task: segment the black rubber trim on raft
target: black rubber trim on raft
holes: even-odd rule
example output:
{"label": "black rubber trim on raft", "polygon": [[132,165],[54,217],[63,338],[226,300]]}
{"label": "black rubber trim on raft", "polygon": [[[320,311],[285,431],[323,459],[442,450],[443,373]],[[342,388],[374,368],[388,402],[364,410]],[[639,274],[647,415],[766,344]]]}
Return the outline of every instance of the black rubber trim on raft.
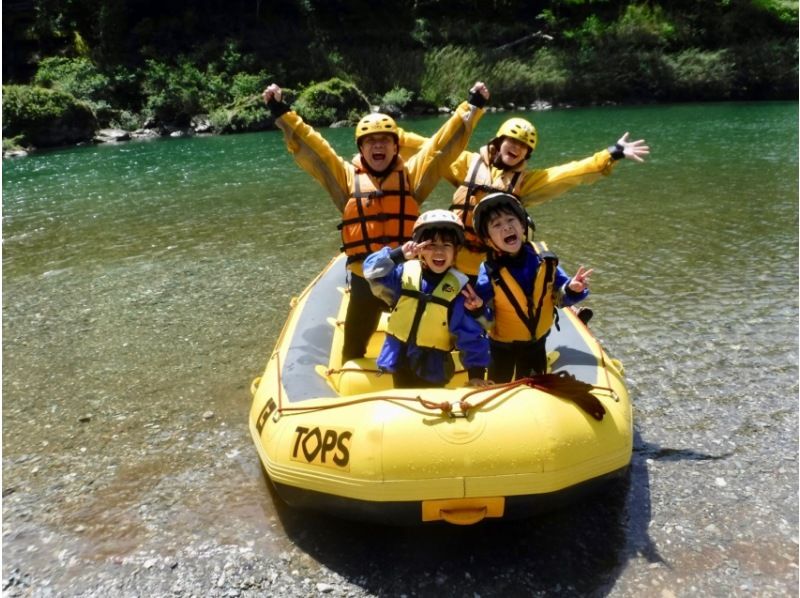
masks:
{"label": "black rubber trim on raft", "polygon": [[[424,524],[445,524],[445,521],[423,522],[421,501],[378,502],[347,498],[271,482],[280,498],[290,506],[297,509],[318,511],[341,519],[389,525],[410,526]],[[542,494],[507,497],[503,518],[488,518],[483,521],[525,519],[535,515],[556,510],[582,500],[625,478],[628,470],[628,466],[556,492]]]}
{"label": "black rubber trim on raft", "polygon": [[333,392],[324,379],[315,372],[315,365],[328,365],[334,331],[334,327],[328,322],[328,318],[335,318],[338,313],[341,294],[337,287],[346,287],[346,279],[347,273],[344,259],[339,259],[323,274],[310,290],[301,310],[297,309],[289,316],[298,320],[293,336],[286,341],[289,345],[285,361],[281,365],[281,377],[286,393],[284,401],[291,403],[314,398],[333,396]]}

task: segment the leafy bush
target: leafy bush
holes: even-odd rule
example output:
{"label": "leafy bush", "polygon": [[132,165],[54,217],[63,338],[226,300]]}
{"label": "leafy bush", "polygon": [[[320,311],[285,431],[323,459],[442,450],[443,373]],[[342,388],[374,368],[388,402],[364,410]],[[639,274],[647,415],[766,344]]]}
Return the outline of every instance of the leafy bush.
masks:
{"label": "leafy bush", "polygon": [[271,77],[266,71],[262,71],[256,74],[242,73],[238,73],[234,75],[230,89],[230,93],[234,101],[250,98],[256,96],[260,98],[261,94],[270,82]]}
{"label": "leafy bush", "polygon": [[143,124],[144,120],[141,116],[126,110],[112,110],[108,119],[108,124],[114,128],[118,128],[130,131],[140,128]]}
{"label": "leafy bush", "polygon": [[24,142],[40,147],[54,146],[88,140],[92,138],[97,125],[95,117],[90,106],[67,93],[34,86],[10,85],[3,87],[2,109],[3,113],[3,137],[21,136]]}
{"label": "leafy bush", "polygon": [[556,52],[546,48],[537,52],[529,68],[536,99],[561,100],[565,98],[570,79],[570,73],[566,67],[563,53]]}
{"label": "leafy bush", "polygon": [[755,99],[777,99],[796,100],[798,93],[798,47],[796,41],[785,41],[774,39],[765,39],[755,43],[731,47],[731,54],[737,70],[733,83],[735,97]]}
{"label": "leafy bush", "polygon": [[39,64],[33,81],[35,85],[69,93],[78,99],[86,101],[95,102],[108,99],[109,78],[100,72],[90,60],[82,58],[49,57],[43,59]]}
{"label": "leafy bush", "polygon": [[363,93],[354,85],[337,78],[333,78],[327,81],[311,85],[301,92],[294,105],[294,109],[309,123],[315,125],[329,125],[335,122],[344,120],[354,123],[370,108],[369,103]]}
{"label": "leafy bush", "polygon": [[395,87],[383,95],[379,102],[379,108],[381,112],[389,114],[393,116],[398,117],[403,114],[406,110],[411,105],[414,98],[414,93],[404,88],[399,87]]}
{"label": "leafy bush", "polygon": [[535,100],[560,100],[564,98],[568,80],[568,73],[555,53],[545,49],[538,52],[531,62],[515,58],[502,59],[487,69],[487,77],[491,82],[492,105],[501,105],[511,102],[518,104],[528,104]]}
{"label": "leafy bush", "polygon": [[487,76],[484,66],[475,49],[452,46],[447,46],[425,54],[425,70],[421,82],[421,90],[420,94],[423,100],[439,105],[454,107],[466,98],[470,87],[475,81]]}
{"label": "leafy bush", "polygon": [[664,45],[675,35],[675,27],[669,20],[660,6],[651,6],[647,4],[629,4],[622,16],[614,23],[609,32],[615,37],[617,42],[623,47],[631,45],[641,47],[659,47]]}
{"label": "leafy bush", "polygon": [[346,80],[350,80],[369,97],[379,96],[394,87],[404,87],[412,90],[417,87],[424,69],[424,53],[420,50],[414,50],[382,41],[379,47],[365,47],[356,53],[352,52],[343,57],[339,56],[339,62],[335,63],[331,60],[331,69],[335,76]]}
{"label": "leafy bush", "polygon": [[11,138],[2,138],[2,149],[3,153],[14,151],[26,150],[24,137],[23,135],[19,135]]}
{"label": "leafy bush", "polygon": [[735,72],[735,66],[726,50],[710,51],[704,51],[697,49],[690,49],[666,58],[667,64],[671,70],[672,94],[675,99],[691,99],[714,100],[725,99],[731,96]]}
{"label": "leafy bush", "polygon": [[217,109],[211,112],[209,119],[215,132],[224,134],[251,131],[258,131],[272,128],[274,120],[259,96],[251,96],[236,102],[229,106]]}
{"label": "leafy bush", "polygon": [[186,127],[190,122],[191,117],[204,111],[202,99],[209,87],[206,77],[192,64],[184,59],[174,66],[155,60],[148,60],[142,85],[147,98],[146,109],[157,121]]}

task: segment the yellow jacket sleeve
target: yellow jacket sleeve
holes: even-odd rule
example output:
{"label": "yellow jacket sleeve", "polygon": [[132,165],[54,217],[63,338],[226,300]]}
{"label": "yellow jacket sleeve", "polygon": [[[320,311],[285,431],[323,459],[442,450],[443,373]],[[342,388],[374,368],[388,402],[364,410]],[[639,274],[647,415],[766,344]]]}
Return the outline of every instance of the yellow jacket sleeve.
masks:
{"label": "yellow jacket sleeve", "polygon": [[432,191],[441,178],[447,175],[451,165],[465,148],[474,129],[483,114],[484,110],[463,102],[454,113],[431,138],[427,139],[417,153],[412,156],[406,163],[411,187],[415,198],[418,204],[422,203]]}
{"label": "yellow jacket sleeve", "polygon": [[295,112],[291,111],[284,114],[276,120],[276,125],[282,130],[287,148],[299,166],[316,180],[328,193],[337,209],[342,213],[350,195],[350,191],[354,177],[354,170],[353,166],[341,158],[321,135],[305,122]]}
{"label": "yellow jacket sleeve", "polygon": [[427,139],[427,138],[412,132],[404,130],[403,128],[398,127],[399,149],[402,159],[406,162],[416,153],[417,153]]}
{"label": "yellow jacket sleeve", "polygon": [[479,154],[475,152],[466,151],[462,151],[454,162],[450,166],[445,176],[448,181],[456,187],[462,186],[469,173],[469,169],[474,160]]}
{"label": "yellow jacket sleeve", "polygon": [[589,184],[611,173],[616,163],[607,150],[602,150],[591,157],[544,169],[527,171],[519,191],[520,199],[523,204],[528,207],[544,203],[580,184]]}

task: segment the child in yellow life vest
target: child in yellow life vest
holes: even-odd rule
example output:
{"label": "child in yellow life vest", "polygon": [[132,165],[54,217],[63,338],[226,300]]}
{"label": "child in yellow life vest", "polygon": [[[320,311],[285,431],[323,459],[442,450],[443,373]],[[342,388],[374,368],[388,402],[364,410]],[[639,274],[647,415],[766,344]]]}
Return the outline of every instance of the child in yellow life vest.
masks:
{"label": "child in yellow life vest", "polygon": [[487,384],[484,378],[489,359],[489,347],[484,328],[478,320],[485,319],[483,302],[469,285],[465,275],[452,267],[458,247],[463,240],[463,226],[451,211],[438,209],[423,213],[415,223],[412,240],[395,249],[386,247],[370,255],[364,262],[364,273],[374,293],[392,307],[385,341],[377,360],[379,369],[392,373],[395,388],[442,387],[454,376],[454,364],[451,354],[454,338],[464,366],[468,371],[470,385],[479,386]]}
{"label": "child in yellow life vest", "polygon": [[406,162],[399,152],[399,127],[389,115],[375,113],[364,116],[355,128],[355,138],[359,152],[350,162],[339,156],[321,135],[308,125],[282,101],[282,89],[273,83],[263,92],[263,98],[283,133],[287,147],[299,166],[314,178],[325,188],[342,217],[339,227],[342,237],[342,251],[346,252],[350,279],[350,300],[345,320],[342,362],[364,356],[370,336],[376,329],[384,304],[373,296],[363,276],[362,264],[365,257],[384,246],[398,247],[411,238],[412,227],[419,213],[419,207],[466,145],[489,97],[489,91],[483,83],[477,82],[470,91],[469,102],[463,102],[431,139],[426,139],[415,153]]}
{"label": "child in yellow life vest", "polygon": [[[477,152],[463,151],[453,163],[445,176],[456,188],[450,209],[457,214],[465,226],[465,243],[456,259],[456,266],[471,277],[477,275],[479,266],[485,257],[486,248],[475,233],[472,212],[480,200],[489,193],[505,192],[515,195],[525,208],[544,203],[578,185],[592,183],[611,173],[617,161],[625,158],[641,163],[650,151],[644,140],[630,141],[627,132],[613,145],[587,158],[544,169],[528,168],[528,161],[537,145],[538,133],[533,124],[522,118],[510,118],[501,125],[492,139]],[[410,134],[402,138],[402,142],[416,148],[425,139]]]}
{"label": "child in yellow life vest", "polygon": [[558,264],[557,257],[542,244],[528,242],[527,237],[529,218],[526,211],[514,196],[506,193],[495,193],[486,196],[474,209],[475,230],[488,247],[487,259],[481,265],[475,289],[494,315],[494,321],[489,330],[491,357],[488,377],[498,383],[547,372],[545,341],[554,321],[556,307],[570,306],[584,299],[588,294],[589,281],[592,270],[581,267],[571,279]]}

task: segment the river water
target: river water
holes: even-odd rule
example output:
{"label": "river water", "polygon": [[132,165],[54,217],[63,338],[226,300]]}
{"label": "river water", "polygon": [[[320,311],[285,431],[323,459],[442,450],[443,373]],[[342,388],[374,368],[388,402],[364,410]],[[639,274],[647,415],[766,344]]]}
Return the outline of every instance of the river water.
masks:
{"label": "river water", "polygon": [[[630,485],[615,496],[522,524],[406,530],[350,526],[274,504],[247,429],[250,380],[260,374],[292,300],[338,249],[337,213],[321,188],[293,164],[278,132],[82,147],[3,161],[3,580],[8,595],[87,595],[110,579],[127,579],[128,588],[146,587],[148,576],[166,579],[183,569],[204,571],[214,585],[227,554],[277,560],[302,577],[322,568],[374,595],[557,595],[669,596],[798,595],[798,109],[794,102],[591,108],[531,113],[541,136],[534,164],[545,167],[590,155],[627,132],[648,140],[653,152],[646,164],[621,163],[610,177],[532,209],[539,237],[547,241],[570,272],[582,264],[596,268],[589,304],[596,314],[591,326],[612,355],[623,361],[634,404],[637,431]],[[508,115],[486,114],[469,147],[478,148]],[[342,155],[353,153],[352,128],[323,131]],[[440,117],[400,123],[423,134],[437,129]],[[451,190],[442,182],[425,207],[446,207]]]}

